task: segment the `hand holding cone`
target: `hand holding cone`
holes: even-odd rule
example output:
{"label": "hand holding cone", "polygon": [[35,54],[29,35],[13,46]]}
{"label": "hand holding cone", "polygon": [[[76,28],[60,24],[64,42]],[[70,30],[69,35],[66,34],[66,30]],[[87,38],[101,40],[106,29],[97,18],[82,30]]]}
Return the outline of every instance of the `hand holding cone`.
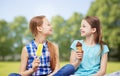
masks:
{"label": "hand holding cone", "polygon": [[[77,41],[76,48],[78,51],[78,52],[83,53],[82,49],[82,45],[79,41],[78,43]],[[82,60],[82,59],[83,58],[79,59]]]}
{"label": "hand holding cone", "polygon": [[36,56],[39,57],[42,55],[43,44],[39,44],[37,48]]}

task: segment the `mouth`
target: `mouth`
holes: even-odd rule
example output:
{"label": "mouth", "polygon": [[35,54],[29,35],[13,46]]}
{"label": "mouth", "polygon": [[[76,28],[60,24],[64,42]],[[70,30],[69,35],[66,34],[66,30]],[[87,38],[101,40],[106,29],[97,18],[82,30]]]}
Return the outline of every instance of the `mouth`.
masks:
{"label": "mouth", "polygon": [[50,29],[51,32],[54,30]]}
{"label": "mouth", "polygon": [[85,33],[85,31],[80,31],[81,33]]}

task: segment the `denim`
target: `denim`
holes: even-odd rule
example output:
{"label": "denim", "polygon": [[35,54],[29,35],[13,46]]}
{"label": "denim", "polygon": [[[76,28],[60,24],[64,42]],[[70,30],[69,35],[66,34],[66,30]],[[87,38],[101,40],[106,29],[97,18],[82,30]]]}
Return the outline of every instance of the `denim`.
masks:
{"label": "denim", "polygon": [[69,76],[73,74],[74,74],[75,70],[74,66],[72,64],[68,64],[64,66],[60,69],[60,70],[53,75],[54,76]]}
{"label": "denim", "polygon": [[[16,73],[11,73],[7,76],[22,76],[20,74]],[[48,76],[46,75],[38,75],[41,76]],[[31,75],[30,74],[30,76],[31,76]]]}
{"label": "denim", "polygon": [[11,73],[7,76],[22,76],[20,74],[16,73]]}
{"label": "denim", "polygon": [[[72,64],[68,64],[64,66],[60,69],[60,70],[56,72],[53,76],[69,76],[73,74],[74,74],[75,70],[74,66]],[[21,75],[16,73],[13,73],[9,74],[9,76],[21,76]]]}

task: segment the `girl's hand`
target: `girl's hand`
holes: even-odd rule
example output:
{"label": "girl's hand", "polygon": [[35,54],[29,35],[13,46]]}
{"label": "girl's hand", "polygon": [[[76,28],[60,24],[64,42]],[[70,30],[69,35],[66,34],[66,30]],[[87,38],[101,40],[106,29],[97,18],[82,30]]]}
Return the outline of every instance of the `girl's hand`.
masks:
{"label": "girl's hand", "polygon": [[33,71],[37,71],[37,69],[39,66],[40,60],[37,58],[35,58],[32,64],[32,67]]}
{"label": "girl's hand", "polygon": [[83,51],[81,52],[77,50],[76,53],[76,58],[81,61],[83,57]]}

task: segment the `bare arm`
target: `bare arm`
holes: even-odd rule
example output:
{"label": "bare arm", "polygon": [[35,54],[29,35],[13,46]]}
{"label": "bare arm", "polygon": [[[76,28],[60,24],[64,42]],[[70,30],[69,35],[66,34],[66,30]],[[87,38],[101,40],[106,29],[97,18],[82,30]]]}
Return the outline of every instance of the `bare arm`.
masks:
{"label": "bare arm", "polygon": [[59,56],[59,50],[57,45],[55,45],[56,47],[56,65],[54,71],[49,75],[47,76],[52,76],[58,71],[60,67]]}
{"label": "bare arm", "polygon": [[[29,76],[35,71],[35,67],[31,68],[33,69],[27,70],[26,69],[28,59],[28,55],[26,47],[25,46],[22,50],[21,56],[21,60],[19,73],[23,76]],[[39,64],[38,65],[39,61],[38,60],[34,60],[33,63],[34,66],[38,66]]]}
{"label": "bare arm", "polygon": [[100,70],[95,74],[92,76],[102,76],[106,73],[107,63],[108,57],[108,53],[107,53],[103,55],[102,55],[100,67]]}
{"label": "bare arm", "polygon": [[76,53],[74,50],[71,51],[70,62],[75,68],[76,70],[79,65],[81,61],[80,59],[82,59],[83,53],[79,52],[78,50]]}

